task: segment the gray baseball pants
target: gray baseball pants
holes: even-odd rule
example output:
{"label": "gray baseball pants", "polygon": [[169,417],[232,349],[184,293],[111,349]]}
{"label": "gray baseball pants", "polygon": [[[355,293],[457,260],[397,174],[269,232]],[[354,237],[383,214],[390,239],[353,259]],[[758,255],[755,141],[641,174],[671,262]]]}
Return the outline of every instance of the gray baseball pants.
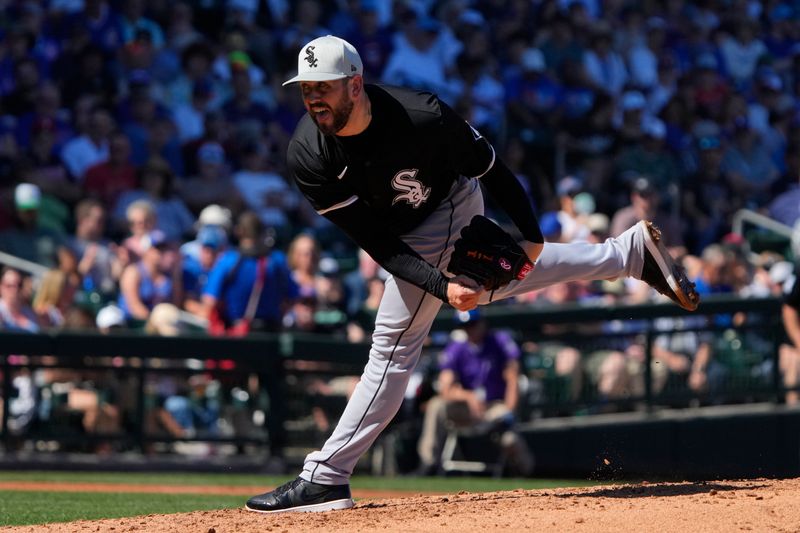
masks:
{"label": "gray baseball pants", "polygon": [[[322,484],[347,484],[358,460],[370,447],[400,408],[409,379],[419,359],[423,343],[442,304],[440,300],[412,284],[391,276],[386,281],[385,292],[378,310],[369,359],[362,375],[334,431],[321,450],[310,453],[306,458],[300,478]],[[492,295],[484,293],[480,304],[513,296],[571,280],[595,280],[614,279],[624,276],[640,277],[643,265],[644,243],[640,226],[636,225],[618,237],[609,239],[600,244],[576,243],[564,244],[546,243],[534,269],[524,280],[513,282]],[[474,215],[484,213],[483,197],[477,180],[461,178],[435,212],[411,233],[400,237],[427,261],[444,271],[449,262],[455,240]]]}

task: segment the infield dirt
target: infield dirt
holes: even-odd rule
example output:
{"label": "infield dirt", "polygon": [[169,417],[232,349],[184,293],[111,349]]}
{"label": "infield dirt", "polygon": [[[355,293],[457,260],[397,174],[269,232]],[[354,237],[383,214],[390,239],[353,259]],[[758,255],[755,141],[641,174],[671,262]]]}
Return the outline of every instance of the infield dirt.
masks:
{"label": "infield dirt", "polygon": [[670,483],[649,483],[579,488],[397,497],[390,499],[361,499],[352,510],[312,514],[261,515],[240,509],[197,512],[167,515],[151,515],[111,520],[87,521],[9,528],[9,532],[124,532],[135,531],[153,533],[177,532],[222,533],[319,531],[324,532],[344,531],[351,532],[378,531],[426,532],[449,531],[528,531],[587,532],[609,531],[662,532],[706,532],[759,531],[800,532],[800,479],[778,480],[758,480]]}

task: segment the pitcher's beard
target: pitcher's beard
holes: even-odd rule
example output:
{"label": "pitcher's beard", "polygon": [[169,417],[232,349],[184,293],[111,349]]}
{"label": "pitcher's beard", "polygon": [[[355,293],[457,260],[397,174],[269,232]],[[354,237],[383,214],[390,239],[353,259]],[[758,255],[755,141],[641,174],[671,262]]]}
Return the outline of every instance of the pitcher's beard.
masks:
{"label": "pitcher's beard", "polygon": [[330,113],[333,120],[329,123],[322,123],[318,120],[316,112],[311,112],[310,115],[320,131],[325,135],[334,135],[339,131],[346,126],[355,104],[347,98],[343,98],[339,106],[335,108],[329,107],[326,111]]}

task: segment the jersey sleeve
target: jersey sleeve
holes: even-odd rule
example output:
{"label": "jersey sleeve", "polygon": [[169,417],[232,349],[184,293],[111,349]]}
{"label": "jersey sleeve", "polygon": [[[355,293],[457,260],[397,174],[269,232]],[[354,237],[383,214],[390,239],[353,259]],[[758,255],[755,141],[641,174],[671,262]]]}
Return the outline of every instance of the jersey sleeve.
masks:
{"label": "jersey sleeve", "polygon": [[446,144],[448,158],[452,167],[464,176],[472,178],[480,178],[492,169],[495,161],[495,152],[493,146],[474,128],[468,122],[462,118],[445,103],[440,101],[441,114],[444,131],[443,140]]}
{"label": "jersey sleeve", "polygon": [[305,146],[295,139],[290,143],[287,154],[287,163],[300,190],[319,214],[323,215],[329,212],[349,205],[356,201],[358,197],[350,186],[338,179],[335,174],[330,176],[335,170],[326,172],[324,168],[319,155],[314,154]]}
{"label": "jersey sleeve", "polygon": [[796,277],[800,274],[800,268],[795,267],[795,278],[790,287],[789,281],[784,288],[784,296],[783,303],[793,308],[798,311],[800,311],[800,278]]}

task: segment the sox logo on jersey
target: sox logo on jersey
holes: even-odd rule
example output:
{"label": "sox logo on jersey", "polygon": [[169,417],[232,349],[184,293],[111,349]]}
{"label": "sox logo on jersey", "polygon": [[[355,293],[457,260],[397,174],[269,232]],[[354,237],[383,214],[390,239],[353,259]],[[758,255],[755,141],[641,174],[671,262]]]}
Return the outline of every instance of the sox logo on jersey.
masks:
{"label": "sox logo on jersey", "polygon": [[411,205],[415,209],[420,207],[430,197],[431,188],[423,185],[421,181],[415,179],[419,169],[406,169],[397,173],[392,180],[391,184],[394,189],[400,192],[393,200],[392,205],[400,201],[404,201]]}

